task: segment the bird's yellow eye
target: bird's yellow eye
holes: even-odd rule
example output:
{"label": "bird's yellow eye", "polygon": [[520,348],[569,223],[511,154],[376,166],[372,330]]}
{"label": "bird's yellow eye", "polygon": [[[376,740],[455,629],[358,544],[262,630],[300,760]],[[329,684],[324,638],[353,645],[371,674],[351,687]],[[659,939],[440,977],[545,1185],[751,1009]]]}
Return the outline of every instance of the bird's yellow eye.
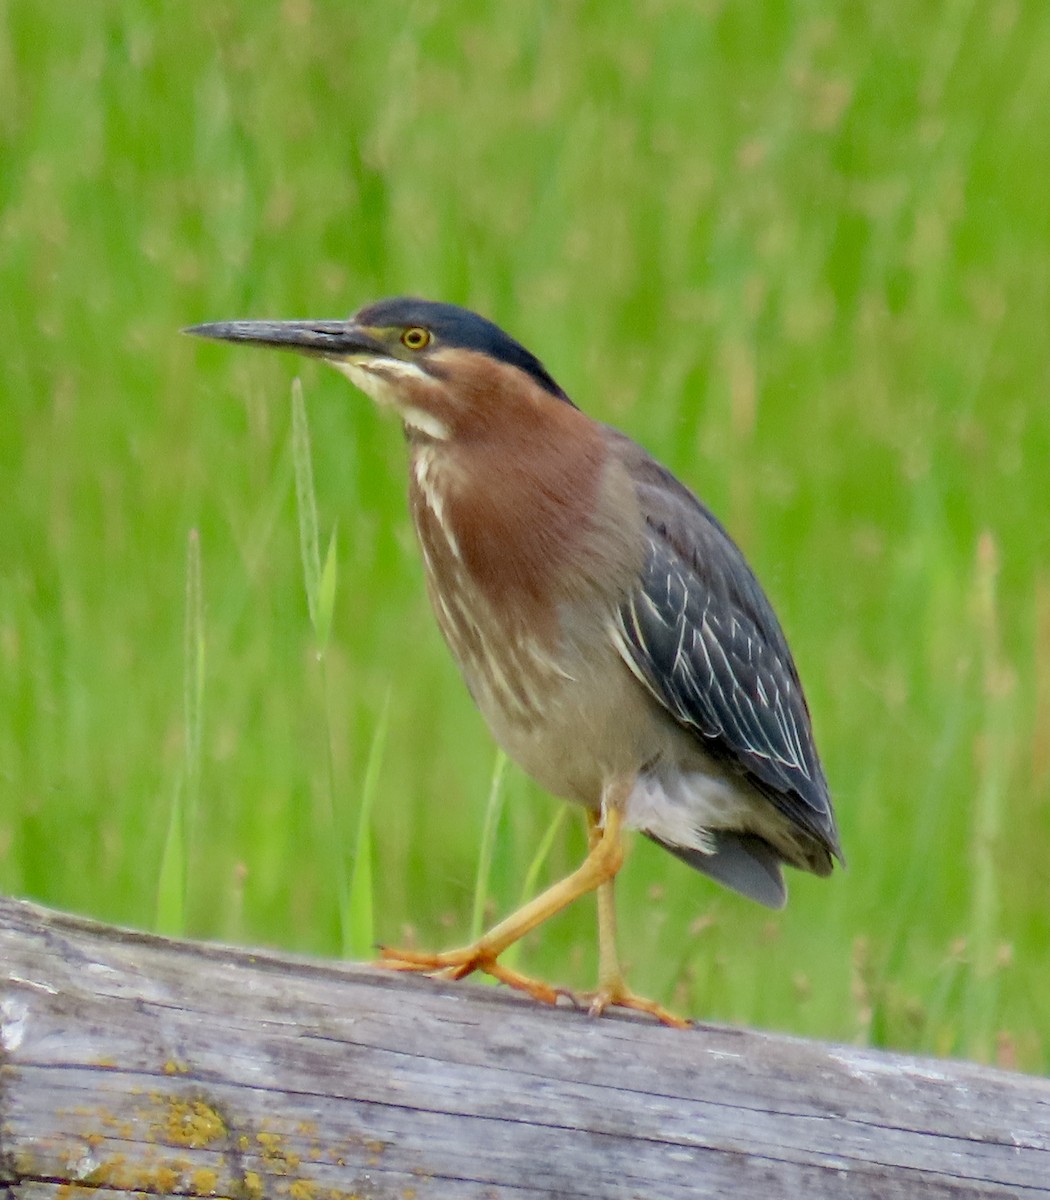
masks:
{"label": "bird's yellow eye", "polygon": [[400,340],[405,347],[413,351],[419,351],[426,347],[431,339],[431,334],[427,329],[420,327],[409,327],[402,332]]}

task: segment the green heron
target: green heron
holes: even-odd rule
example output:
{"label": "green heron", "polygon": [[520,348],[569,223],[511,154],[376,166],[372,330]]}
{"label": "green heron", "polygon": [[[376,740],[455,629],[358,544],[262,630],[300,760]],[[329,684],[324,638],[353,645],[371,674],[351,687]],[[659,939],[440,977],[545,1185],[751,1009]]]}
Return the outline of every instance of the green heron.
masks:
{"label": "green heron", "polygon": [[393,298],[365,307],[346,321],[234,321],[195,326],[187,332],[214,339],[292,350],[327,361],[403,422],[409,453],[409,498],[434,613],[468,688],[500,746],[547,790],[584,807],[590,850],[582,865],[468,947],[436,954],[384,949],[381,960],[392,967],[460,978],[479,970],[552,1004],[560,991],[509,969],[497,960],[506,948],[587,892],[598,893],[599,977],[591,1012],[617,1005],[649,1012],[670,1024],[684,1024],[663,1007],[628,990],[617,957],[613,884],[623,861],[622,831],[633,827],[723,885],[774,909],[786,903],[782,863],[825,877],[841,854],[833,810],[798,673],[775,613],[741,552],[715,517],[678,479],[627,436],[588,417],[573,403],[536,357],[492,322],[461,307],[414,298]]}

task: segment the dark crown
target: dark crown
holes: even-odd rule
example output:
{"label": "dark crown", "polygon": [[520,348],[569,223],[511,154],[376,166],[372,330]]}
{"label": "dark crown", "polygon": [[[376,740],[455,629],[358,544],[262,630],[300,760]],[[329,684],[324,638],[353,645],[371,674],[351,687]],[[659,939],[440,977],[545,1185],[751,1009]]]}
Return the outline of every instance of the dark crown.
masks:
{"label": "dark crown", "polygon": [[397,327],[420,326],[430,330],[439,345],[479,352],[524,371],[550,393],[563,401],[572,403],[538,358],[494,323],[472,311],[455,305],[411,297],[397,297],[382,300],[359,311],[354,319],[362,325],[376,327]]}

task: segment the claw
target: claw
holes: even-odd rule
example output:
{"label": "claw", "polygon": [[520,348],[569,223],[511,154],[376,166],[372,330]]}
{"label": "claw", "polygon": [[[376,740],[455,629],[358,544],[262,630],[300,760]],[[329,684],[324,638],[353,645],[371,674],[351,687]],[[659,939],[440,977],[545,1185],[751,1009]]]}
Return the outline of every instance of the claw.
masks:
{"label": "claw", "polygon": [[673,1028],[686,1029],[691,1027],[692,1022],[673,1013],[655,1001],[637,995],[622,986],[600,988],[595,992],[581,995],[581,1001],[589,1001],[588,1012],[590,1016],[597,1017],[603,1014],[607,1009],[617,1007],[646,1013],[654,1017],[663,1024]]}

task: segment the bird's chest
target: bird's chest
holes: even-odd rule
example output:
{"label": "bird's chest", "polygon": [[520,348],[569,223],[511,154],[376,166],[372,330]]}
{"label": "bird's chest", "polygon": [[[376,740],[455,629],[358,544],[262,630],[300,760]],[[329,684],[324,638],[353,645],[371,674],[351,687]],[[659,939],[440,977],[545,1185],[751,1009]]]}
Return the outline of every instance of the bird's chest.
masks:
{"label": "bird's chest", "polygon": [[490,496],[483,511],[470,511],[471,501],[458,490],[455,469],[424,451],[417,451],[412,462],[410,505],[424,563],[428,591],[437,622],[476,702],[492,725],[505,720],[526,728],[536,724],[568,674],[561,663],[560,622],[546,577],[546,566],[527,550],[514,526],[523,514],[516,515]]}
{"label": "bird's chest", "polygon": [[634,759],[624,727],[623,689],[634,690],[608,632],[615,596],[585,580],[596,574],[588,560],[589,547],[559,534],[559,516],[525,489],[508,486],[479,511],[464,513],[465,497],[456,491],[455,471],[432,456],[417,452],[412,463],[411,509],[424,563],[429,596],[439,625],[473,697],[496,738],[510,756],[553,793],[596,804],[602,778],[619,768],[622,755]]}

